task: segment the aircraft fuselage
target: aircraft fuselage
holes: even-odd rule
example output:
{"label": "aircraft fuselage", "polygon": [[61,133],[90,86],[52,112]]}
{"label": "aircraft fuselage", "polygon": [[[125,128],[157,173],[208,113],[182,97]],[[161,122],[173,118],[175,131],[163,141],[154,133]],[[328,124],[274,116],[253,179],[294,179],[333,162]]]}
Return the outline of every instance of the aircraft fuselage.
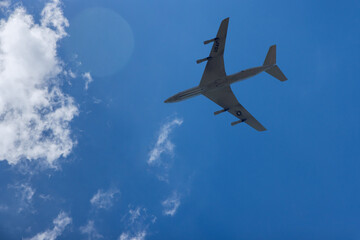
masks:
{"label": "aircraft fuselage", "polygon": [[201,94],[207,91],[209,91],[226,86],[228,86],[236,82],[241,81],[254,76],[264,71],[273,67],[275,65],[265,65],[267,66],[263,66],[251,68],[247,69],[231,75],[229,75],[222,79],[219,79],[215,81],[210,84],[204,86],[200,85],[186,90],[178,93],[167,99],[165,102],[166,103],[178,102],[187,99]]}

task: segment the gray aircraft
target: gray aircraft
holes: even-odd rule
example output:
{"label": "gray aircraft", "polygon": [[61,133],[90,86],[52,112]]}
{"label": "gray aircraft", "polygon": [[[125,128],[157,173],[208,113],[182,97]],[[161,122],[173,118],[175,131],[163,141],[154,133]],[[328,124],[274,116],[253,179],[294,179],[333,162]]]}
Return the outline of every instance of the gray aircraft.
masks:
{"label": "gray aircraft", "polygon": [[213,113],[216,115],[228,111],[240,120],[231,123],[232,126],[242,122],[246,123],[250,126],[259,131],[264,131],[267,129],[260,123],[239,103],[231,89],[230,84],[252,77],[264,71],[281,81],[286,81],[287,79],[276,64],[276,44],[270,47],[264,62],[262,66],[247,69],[231,75],[226,75],[225,70],[223,57],[227,32],[229,20],[229,18],[227,18],[222,21],[216,37],[210,40],[204,41],[204,45],[213,42],[212,49],[209,56],[203,59],[197,60],[198,64],[207,60],[207,63],[199,86],[183,91],[165,100],[165,103],[169,103],[181,101],[201,94],[205,96],[223,108],[220,110]]}

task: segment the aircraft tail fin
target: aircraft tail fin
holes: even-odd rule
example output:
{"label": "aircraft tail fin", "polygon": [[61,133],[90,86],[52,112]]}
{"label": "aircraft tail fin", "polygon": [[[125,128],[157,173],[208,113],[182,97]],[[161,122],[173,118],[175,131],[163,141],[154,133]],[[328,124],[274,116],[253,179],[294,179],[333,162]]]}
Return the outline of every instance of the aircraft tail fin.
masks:
{"label": "aircraft tail fin", "polygon": [[269,49],[267,55],[263,64],[263,66],[273,65],[272,67],[264,71],[266,72],[272,76],[276,78],[281,81],[286,81],[287,79],[280,69],[276,64],[276,45],[272,45]]}
{"label": "aircraft tail fin", "polygon": [[264,66],[267,65],[275,65],[276,63],[276,45],[272,45],[269,49],[267,55],[263,64]]}

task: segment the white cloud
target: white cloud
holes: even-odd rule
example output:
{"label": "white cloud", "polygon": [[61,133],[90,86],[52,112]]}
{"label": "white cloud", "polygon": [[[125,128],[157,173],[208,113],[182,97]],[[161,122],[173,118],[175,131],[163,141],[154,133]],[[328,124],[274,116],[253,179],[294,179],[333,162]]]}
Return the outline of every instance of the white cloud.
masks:
{"label": "white cloud", "polygon": [[116,197],[114,196],[120,192],[116,189],[111,189],[105,192],[104,190],[100,189],[99,189],[95,195],[91,198],[90,203],[97,208],[106,209],[108,209],[112,207],[114,198]]}
{"label": "white cloud", "polygon": [[172,155],[174,150],[174,144],[170,141],[169,136],[169,135],[176,126],[180,126],[183,122],[183,120],[178,118],[176,118],[171,121],[166,123],[161,127],[157,141],[154,147],[150,152],[149,154],[149,158],[147,162],[149,164],[153,164],[159,162],[162,153],[166,153]]}
{"label": "white cloud", "polygon": [[82,75],[82,76],[85,80],[85,90],[88,90],[88,87],[91,82],[93,82],[93,79],[90,73],[91,72],[87,72],[83,74]]}
{"label": "white cloud", "polygon": [[173,194],[168,198],[162,202],[163,210],[163,214],[166,215],[170,216],[174,216],[177,210],[180,205],[180,196],[176,193],[178,192],[173,192]]}
{"label": "white cloud", "polygon": [[141,231],[131,235],[130,233],[126,232],[127,233],[122,233],[119,237],[118,239],[121,240],[144,240],[146,236],[146,231],[144,230],[145,231]]}
{"label": "white cloud", "polygon": [[94,221],[93,220],[89,220],[87,224],[87,225],[80,227],[80,230],[82,234],[86,234],[87,235],[89,240],[96,239],[100,239],[104,237],[98,233],[94,225]]}
{"label": "white cloud", "polygon": [[61,60],[57,57],[57,42],[66,35],[65,29],[69,24],[67,20],[63,15],[59,0],[53,0],[46,4],[41,14],[40,24],[35,24],[32,16],[28,14],[23,7],[17,7],[8,18],[0,20],[0,155],[0,160],[4,160],[11,164],[18,164],[22,159],[37,160],[47,163],[47,165],[54,167],[55,161],[61,157],[66,157],[71,151],[75,143],[70,136],[69,122],[79,113],[73,99],[62,92],[60,88],[60,77],[63,72]]}
{"label": "white cloud", "polygon": [[0,8],[8,8],[9,7],[11,3],[10,0],[2,0],[4,1],[0,1]]}
{"label": "white cloud", "polygon": [[64,16],[61,8],[60,7],[60,0],[53,0],[48,3],[45,6],[41,14],[42,18],[41,19],[41,26],[47,28],[48,28],[52,27],[53,29],[52,33],[56,33],[55,34],[58,38],[59,39],[67,35],[65,28],[69,26],[69,22],[68,21]]}
{"label": "white cloud", "polygon": [[30,239],[31,240],[54,240],[62,234],[68,224],[69,225],[72,221],[72,220],[68,215],[67,213],[61,212],[59,214],[53,221],[54,226],[53,229],[49,229],[43,232],[39,233]]}

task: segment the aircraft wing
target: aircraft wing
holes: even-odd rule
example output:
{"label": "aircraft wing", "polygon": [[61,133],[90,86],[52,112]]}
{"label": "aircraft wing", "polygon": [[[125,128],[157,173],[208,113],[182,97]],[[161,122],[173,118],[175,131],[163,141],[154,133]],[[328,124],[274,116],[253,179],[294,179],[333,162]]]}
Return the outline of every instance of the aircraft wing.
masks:
{"label": "aircraft wing", "polygon": [[243,106],[239,103],[231,89],[230,86],[227,86],[222,88],[216,89],[215,90],[203,93],[205,96],[226,110],[239,119],[243,121],[258,131],[265,131],[266,129],[262,124],[257,121]]}
{"label": "aircraft wing", "polygon": [[[206,85],[213,82],[218,79],[224,78],[226,75],[225,71],[223,55],[225,47],[225,44],[228,26],[229,20],[229,18],[227,18],[222,21],[220,26],[216,37],[213,42],[214,42],[209,56],[207,59],[207,63],[201,80],[200,85]],[[208,42],[212,41],[213,40],[209,40]]]}

